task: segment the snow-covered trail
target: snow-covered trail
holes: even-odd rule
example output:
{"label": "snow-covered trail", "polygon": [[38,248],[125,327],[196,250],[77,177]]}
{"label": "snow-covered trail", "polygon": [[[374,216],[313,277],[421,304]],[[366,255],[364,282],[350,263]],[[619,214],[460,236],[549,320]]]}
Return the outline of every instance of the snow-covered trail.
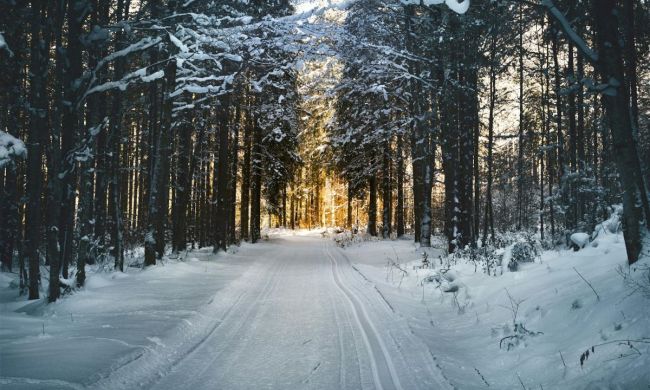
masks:
{"label": "snow-covered trail", "polygon": [[[450,387],[436,367],[430,354],[422,342],[415,340],[409,329],[393,311],[374,287],[358,273],[339,249],[330,241],[311,236],[283,236],[273,238],[264,254],[243,276],[215,295],[214,302],[221,302],[202,326],[210,332],[184,341],[181,349],[171,347],[169,356],[165,356],[165,349],[151,351],[95,384],[99,387],[123,387],[140,386],[157,389],[386,389],[442,389]],[[174,345],[174,340],[162,342]]]}

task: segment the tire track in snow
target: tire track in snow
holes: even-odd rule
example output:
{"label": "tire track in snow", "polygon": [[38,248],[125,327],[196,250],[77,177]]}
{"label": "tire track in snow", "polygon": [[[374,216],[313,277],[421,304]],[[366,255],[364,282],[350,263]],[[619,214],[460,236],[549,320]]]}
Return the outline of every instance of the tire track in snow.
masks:
{"label": "tire track in snow", "polygon": [[[434,388],[438,389],[443,388],[456,389],[439,365],[435,356],[426,343],[422,342],[416,335],[410,324],[404,320],[403,316],[397,312],[384,295],[377,287],[375,283],[366,277],[352,262],[345,252],[335,247],[337,255],[338,253],[352,269],[356,272],[357,278],[362,283],[349,286],[354,289],[362,296],[369,299],[369,295],[364,294],[364,289],[360,287],[364,281],[378,293],[380,304],[385,304],[386,310],[386,315],[396,315],[400,317],[401,321],[397,320],[407,328],[399,332],[402,336],[406,336],[406,340],[398,341],[396,337],[391,330],[387,331],[395,345],[398,346],[398,351],[404,359],[406,356],[401,351],[400,344],[404,343],[410,346],[409,350],[411,355],[409,361],[412,362],[415,357],[414,352],[420,348],[413,348],[416,346],[425,346],[419,352],[419,357],[414,361],[425,364],[429,372],[429,377],[433,382],[428,383],[429,388]],[[407,367],[411,365],[405,359],[403,362]]]}
{"label": "tire track in snow", "polygon": [[[205,372],[215,367],[216,361],[222,356],[225,351],[229,349],[235,344],[238,351],[242,351],[243,347],[238,341],[242,339],[236,336],[242,332],[242,330],[259,311],[260,303],[267,299],[279,281],[278,275],[286,268],[286,263],[282,261],[279,265],[276,261],[273,265],[272,272],[259,271],[260,279],[265,277],[265,282],[260,292],[251,298],[249,293],[246,299],[238,299],[237,304],[231,307],[223,320],[217,323],[209,334],[193,346],[189,352],[173,363],[172,368],[173,370],[190,359],[202,349],[200,348],[209,345],[210,340],[218,335],[221,342],[214,343],[211,349],[217,350],[213,353],[208,353],[209,359],[198,359],[200,365],[194,368],[196,371],[192,383],[194,383],[204,377]],[[244,315],[234,318],[229,314],[237,312],[236,308],[240,307],[242,301],[253,304],[243,305],[246,307]],[[165,377],[161,377],[154,383],[152,387],[157,387],[160,383],[165,381]],[[232,318],[233,324],[228,323]],[[230,359],[231,365],[234,359]],[[169,374],[174,373],[170,369]]]}
{"label": "tire track in snow", "polygon": [[224,338],[225,344],[220,348],[218,353],[212,356],[210,364],[206,364],[206,370],[212,368],[219,358],[227,350],[234,350],[229,359],[227,364],[223,366],[222,375],[219,376],[218,381],[221,381],[246,349],[250,345],[252,338],[246,338],[241,343],[242,337],[238,337],[245,333],[244,326],[252,326],[254,318],[259,315],[262,304],[266,302],[282,279],[277,276],[286,270],[287,262],[282,262],[276,265],[273,272],[268,279],[263,290],[255,298],[253,304],[249,305],[249,309],[245,316],[243,316],[235,331]]}
{"label": "tire track in snow", "polygon": [[[346,378],[347,378],[346,361],[345,347],[343,341],[343,330],[341,322],[337,308],[334,298],[330,292],[329,299],[333,309],[334,319],[337,329],[338,348],[339,356],[339,388],[341,389],[345,388]],[[332,280],[334,282],[333,274],[331,274]]]}
{"label": "tire track in snow", "polygon": [[42,389],[49,388],[49,387],[59,389],[66,388],[74,390],[83,390],[86,388],[79,384],[62,380],[50,379],[39,379],[16,377],[6,377],[2,376],[4,377],[0,377],[0,383],[1,387],[7,386],[7,389],[12,388],[8,386],[17,385],[35,385]]}
{"label": "tire track in snow", "polygon": [[[217,292],[206,306],[189,319],[184,319],[177,329],[180,338],[175,339],[172,343],[165,346],[156,346],[141,349],[133,353],[133,356],[120,363],[91,383],[86,385],[89,388],[103,389],[108,388],[146,388],[155,387],[184,362],[190,358],[203,346],[217,334],[224,324],[231,320],[233,316],[245,302],[251,300],[255,301],[266,293],[274,278],[266,278],[266,282],[257,295],[248,289],[244,289],[224,310],[220,318],[212,320],[211,314],[214,306],[221,306],[223,302],[215,302],[215,298],[222,292]],[[262,270],[257,269],[253,280],[263,280],[267,275],[270,268],[275,276],[281,267],[275,263]],[[244,318],[248,315],[253,308],[249,307]],[[206,370],[210,367],[204,362]],[[240,323],[238,329],[244,324]]]}
{"label": "tire track in snow", "polygon": [[359,329],[362,335],[369,355],[374,382],[377,389],[384,390],[403,390],[390,355],[387,350],[385,344],[368,315],[366,310],[361,301],[344,283],[341,276],[338,263],[326,243],[324,247],[324,251],[331,263],[335,285],[346,298],[349,303],[356,321]]}

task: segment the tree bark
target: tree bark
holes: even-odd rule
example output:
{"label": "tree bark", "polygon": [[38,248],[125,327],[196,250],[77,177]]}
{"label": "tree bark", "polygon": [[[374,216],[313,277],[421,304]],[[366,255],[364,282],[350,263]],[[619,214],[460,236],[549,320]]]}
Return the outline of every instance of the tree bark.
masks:
{"label": "tree bark", "polygon": [[612,146],[623,192],[623,231],[629,265],[638,260],[642,245],[641,239],[640,224],[643,211],[645,211],[646,224],[650,229],[650,210],[648,206],[647,187],[644,182],[641,172],[638,154],[633,134],[633,126],[630,116],[630,98],[624,71],[623,52],[619,42],[619,20],[611,15],[617,15],[617,0],[593,0],[593,12],[595,23],[596,43],[599,55],[598,65],[601,81],[606,87],[602,96],[606,114],[612,138]]}
{"label": "tree bark", "polygon": [[44,38],[48,34],[43,29],[45,25],[46,9],[46,2],[41,0],[31,0],[31,43],[30,76],[30,88],[29,99],[31,110],[27,147],[26,196],[27,194],[24,247],[29,269],[28,296],[30,300],[39,298],[40,271],[39,273],[40,260],[41,228],[42,224],[41,211],[42,177],[42,154],[46,133],[42,130],[47,128],[48,105],[47,98],[47,88],[48,44]]}
{"label": "tree bark", "polygon": [[229,173],[229,163],[228,159],[229,155],[229,102],[230,100],[228,95],[224,95],[223,99],[220,103],[219,114],[218,143],[219,143],[216,197],[216,222],[215,237],[214,254],[220,250],[227,251],[228,220],[228,210],[227,203],[229,199],[228,195]]}
{"label": "tree bark", "polygon": [[375,174],[372,174],[369,179],[369,196],[368,217],[368,221],[367,232],[372,236],[377,236],[376,215],[377,217],[377,179]]}
{"label": "tree bark", "polygon": [[251,183],[251,205],[250,230],[251,242],[256,243],[261,237],[260,227],[261,217],[261,187],[262,183],[261,150],[261,145],[262,139],[261,134],[261,130],[256,124],[253,129],[252,152]]}
{"label": "tree bark", "polygon": [[386,239],[389,238],[392,232],[392,217],[391,213],[392,197],[391,174],[390,169],[391,149],[389,140],[384,141],[384,149],[382,159],[382,193],[383,197],[382,204],[383,208],[382,213],[382,238]]}
{"label": "tree bark", "polygon": [[[397,138],[397,173],[396,171],[397,179],[397,193],[396,224],[396,229],[397,237],[402,237],[405,233],[404,197],[404,178],[405,174],[404,169],[403,144],[403,137],[400,133]],[[351,213],[350,218],[351,220]]]}
{"label": "tree bark", "polygon": [[249,113],[246,121],[244,125],[244,153],[242,170],[241,193],[240,215],[241,237],[242,240],[249,240],[249,214],[250,194],[251,154],[252,141],[251,130],[254,125]]}

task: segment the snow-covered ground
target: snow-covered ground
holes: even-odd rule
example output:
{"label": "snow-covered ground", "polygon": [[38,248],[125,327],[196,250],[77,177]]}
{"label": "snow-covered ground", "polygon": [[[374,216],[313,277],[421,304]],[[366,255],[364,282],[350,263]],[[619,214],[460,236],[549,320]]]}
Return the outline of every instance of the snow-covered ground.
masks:
{"label": "snow-covered ground", "polygon": [[145,388],[168,389],[304,389],[372,388],[393,389],[412,389],[451,388],[424,345],[411,334],[406,323],[395,316],[374,288],[363,280],[331,240],[324,239],[317,233],[273,234],[268,242],[244,246],[235,253],[213,256],[207,251],[191,253],[186,261],[167,261],[165,265],[125,273],[92,274],[85,289],[52,305],[15,299],[16,290],[6,287],[2,290],[2,322],[0,333],[0,382],[5,388],[28,389],[78,388],[121,389]]}
{"label": "snow-covered ground", "polygon": [[[233,253],[212,255],[208,248],[145,270],[131,268],[125,273],[90,272],[87,287],[51,305],[16,297],[16,289],[8,286],[14,275],[0,274],[0,387],[10,389],[123,389],[144,388],[167,389],[485,389],[538,389],[595,388],[646,389],[650,381],[650,310],[647,299],[638,294],[630,295],[616,268],[626,262],[620,235],[603,235],[578,253],[566,250],[546,252],[534,263],[526,264],[517,271],[489,277],[461,258],[442,276],[438,251],[429,251],[434,268],[417,270],[422,254],[409,240],[357,242],[342,249],[318,232],[271,231],[267,242],[239,247]],[[528,331],[516,346],[513,323],[521,324]],[[519,306],[515,323],[508,294]],[[581,368],[580,357],[589,348],[590,355]],[[599,297],[593,291],[575,270],[593,286]]]}
{"label": "snow-covered ground", "polygon": [[[578,253],[571,250],[546,251],[533,263],[525,264],[516,272],[509,272],[504,263],[502,276],[488,276],[465,258],[448,267],[446,261],[440,262],[442,251],[430,250],[428,254],[434,269],[413,269],[422,263],[422,251],[408,240],[355,243],[345,249],[346,255],[381,293],[398,315],[404,318],[416,336],[426,344],[449,381],[458,389],[492,388],[507,389],[650,389],[650,300],[638,292],[632,294],[619,272],[627,270],[623,235],[603,233]],[[516,321],[521,338],[515,338],[513,311],[518,306]],[[650,265],[647,256],[635,269]],[[581,366],[581,357],[588,349],[589,355]],[[631,276],[641,280],[641,271]],[[392,262],[409,274],[403,274]],[[595,293],[580,275],[594,287]]]}
{"label": "snow-covered ground", "polygon": [[10,389],[64,389],[85,387],[98,382],[120,367],[130,363],[157,349],[161,349],[172,340],[180,343],[204,332],[208,323],[214,323],[211,310],[215,304],[213,298],[248,270],[257,258],[263,255],[265,247],[244,246],[239,253],[213,256],[208,249],[190,253],[183,261],[167,260],[164,264],[144,270],[129,267],[126,273],[89,272],[86,288],[47,306],[43,300],[26,302],[25,297],[17,297],[17,290],[8,284],[15,284],[15,275],[2,273],[0,295],[0,387]]}

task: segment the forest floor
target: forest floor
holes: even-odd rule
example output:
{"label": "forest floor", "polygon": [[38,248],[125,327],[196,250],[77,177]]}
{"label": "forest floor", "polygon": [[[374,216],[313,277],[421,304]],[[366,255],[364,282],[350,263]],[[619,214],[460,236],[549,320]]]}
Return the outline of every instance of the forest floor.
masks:
{"label": "forest floor", "polygon": [[[428,250],[433,268],[419,269],[422,253],[410,240],[364,241],[341,248],[318,232],[282,232],[271,233],[268,241],[253,245],[245,244],[225,254],[213,255],[209,249],[191,252],[144,270],[132,267],[125,273],[90,271],[87,286],[53,304],[16,298],[15,274],[0,273],[0,387],[10,389],[123,389],[144,388],[167,389],[466,389],[532,389],[597,388],[646,389],[650,383],[650,304],[641,294],[631,294],[616,269],[626,261],[621,237],[612,233],[579,252],[565,250],[544,252],[535,263],[526,264],[518,271],[488,277],[468,261],[439,264],[440,250]],[[581,366],[580,356],[594,345],[594,351]],[[576,270],[593,286],[599,298],[578,274]],[[515,320],[511,309],[513,301],[518,307]]]}

